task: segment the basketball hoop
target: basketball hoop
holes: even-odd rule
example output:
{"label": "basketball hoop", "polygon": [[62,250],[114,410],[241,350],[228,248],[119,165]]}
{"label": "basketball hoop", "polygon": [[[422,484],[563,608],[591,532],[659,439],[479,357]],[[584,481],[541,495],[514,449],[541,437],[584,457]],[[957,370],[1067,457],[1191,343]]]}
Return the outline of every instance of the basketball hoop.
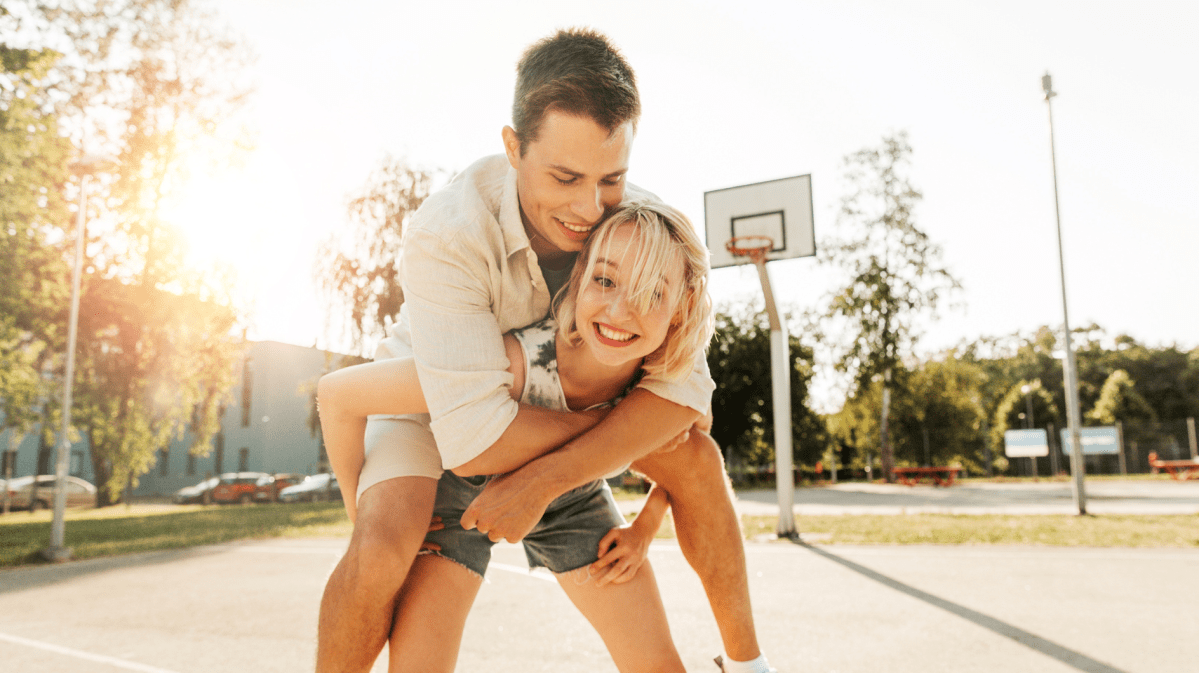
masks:
{"label": "basketball hoop", "polygon": [[765,262],[766,255],[774,246],[773,239],[768,236],[758,235],[748,235],[730,238],[725,246],[729,253],[737,257],[743,257],[748,256],[755,264]]}

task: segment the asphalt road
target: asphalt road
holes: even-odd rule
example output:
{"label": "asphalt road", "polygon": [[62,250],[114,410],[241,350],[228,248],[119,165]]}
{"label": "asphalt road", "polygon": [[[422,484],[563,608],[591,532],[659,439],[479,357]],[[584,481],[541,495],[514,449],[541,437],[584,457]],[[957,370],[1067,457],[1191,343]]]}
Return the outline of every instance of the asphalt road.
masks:
{"label": "asphalt road", "polygon": [[[1081,549],[987,546],[963,547],[864,547],[805,545],[778,542],[746,544],[759,636],[770,659],[783,673],[881,671],[921,673],[986,671],[1164,673],[1196,671],[1190,644],[1199,628],[1199,550]],[[345,545],[344,539],[258,541],[0,572],[0,670],[31,673],[140,671],[150,673],[311,671],[317,608],[326,577]],[[519,546],[499,545],[494,562],[467,625],[458,671],[615,671],[600,641],[549,576],[527,572]],[[719,638],[696,577],[673,544],[655,544],[651,555],[677,645],[689,670],[716,672],[710,658],[719,652]],[[947,489],[926,489],[928,498],[942,498]],[[745,497],[741,507],[771,506]],[[374,670],[386,671],[385,655]]]}

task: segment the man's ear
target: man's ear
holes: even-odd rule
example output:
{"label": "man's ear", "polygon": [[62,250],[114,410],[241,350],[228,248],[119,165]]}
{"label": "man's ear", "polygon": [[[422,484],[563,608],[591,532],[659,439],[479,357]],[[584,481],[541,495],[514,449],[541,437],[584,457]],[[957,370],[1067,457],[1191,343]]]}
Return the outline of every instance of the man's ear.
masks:
{"label": "man's ear", "polygon": [[504,126],[502,130],[502,136],[505,152],[508,158],[510,164],[514,169],[518,169],[521,156],[520,149],[520,141],[514,129],[510,126]]}

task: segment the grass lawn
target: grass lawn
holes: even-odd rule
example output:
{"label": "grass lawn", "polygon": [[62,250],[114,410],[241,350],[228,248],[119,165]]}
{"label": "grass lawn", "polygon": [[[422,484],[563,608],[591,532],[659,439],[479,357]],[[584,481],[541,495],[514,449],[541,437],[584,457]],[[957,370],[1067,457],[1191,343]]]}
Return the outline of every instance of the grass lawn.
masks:
{"label": "grass lawn", "polygon": [[[1093,516],[1049,515],[960,515],[918,514],[897,516],[859,515],[797,517],[797,528],[811,540],[825,544],[1015,544],[1109,547],[1199,547],[1199,515],[1115,515]],[[235,540],[280,537],[348,537],[352,529],[340,503],[213,506],[135,505],[131,507],[117,506],[99,510],[68,509],[66,523],[66,545],[72,548],[75,560],[130,553],[184,548]],[[41,511],[34,513],[16,512],[0,517],[0,567],[10,567],[42,562],[38,552],[48,544],[52,513]],[[775,532],[776,520],[774,516],[746,516],[741,519],[746,537],[752,539]],[[657,537],[673,538],[673,530],[669,516]],[[638,493],[620,493],[617,499],[638,497]]]}
{"label": "grass lawn", "polygon": [[[1108,547],[1199,547],[1199,515],[975,515],[912,514],[908,515],[876,515],[804,516],[796,518],[796,525],[801,534],[820,544],[991,544]],[[742,520],[744,532],[749,539],[776,532],[778,518],[771,516],[744,516]]]}

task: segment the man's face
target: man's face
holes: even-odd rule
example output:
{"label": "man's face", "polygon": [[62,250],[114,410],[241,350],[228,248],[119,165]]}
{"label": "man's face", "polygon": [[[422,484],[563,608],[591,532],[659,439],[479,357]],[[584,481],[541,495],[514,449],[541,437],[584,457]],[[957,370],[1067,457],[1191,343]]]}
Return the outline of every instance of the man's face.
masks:
{"label": "man's face", "polygon": [[631,122],[619,127],[612,134],[589,118],[552,111],[546,115],[538,138],[526,146],[525,153],[521,157],[519,141],[510,126],[504,128],[505,147],[510,163],[518,171],[517,184],[522,220],[534,251],[542,263],[565,262],[570,255],[581,250],[592,229],[603,220],[605,214],[622,202],[633,135]]}

